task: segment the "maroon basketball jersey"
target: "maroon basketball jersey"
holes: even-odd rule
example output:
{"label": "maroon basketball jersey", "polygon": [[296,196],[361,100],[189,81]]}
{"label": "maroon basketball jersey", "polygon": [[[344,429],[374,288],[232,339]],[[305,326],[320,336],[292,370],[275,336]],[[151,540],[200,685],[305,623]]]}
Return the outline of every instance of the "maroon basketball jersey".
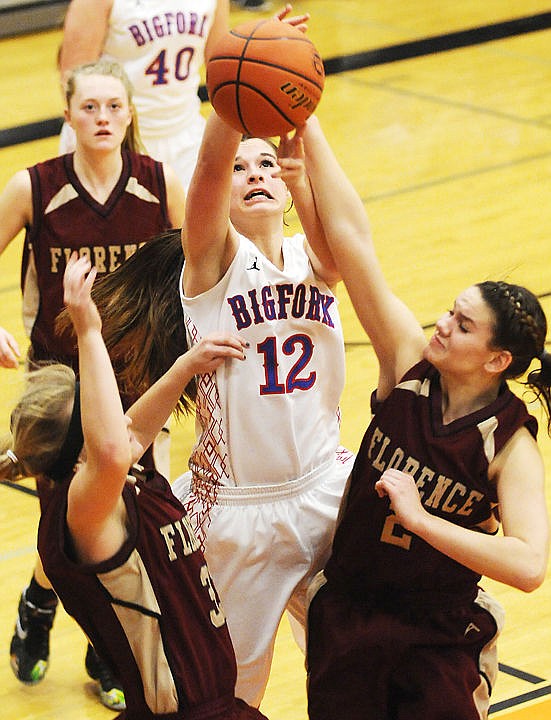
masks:
{"label": "maroon basketball jersey", "polygon": [[490,533],[497,533],[498,523],[496,517],[497,493],[487,474],[489,463],[518,429],[525,425],[535,438],[538,423],[527,411],[525,404],[504,383],[497,398],[491,405],[448,424],[443,424],[441,391],[438,371],[426,361],[421,361],[411,369],[383,402],[374,405],[374,416],[366,432],[354,465],[343,515],[336,533],[331,557],[326,568],[326,577],[360,598],[374,598],[380,593],[384,602],[392,600],[426,603],[443,602],[445,598],[467,596],[474,591],[480,576],[451,559],[399,525],[387,497],[380,498],[373,487],[385,469],[392,467],[412,475],[416,482],[424,508],[430,513],[462,526]]}
{"label": "maroon basketball jersey", "polygon": [[[120,680],[124,689],[127,709],[123,717],[134,720],[190,718],[233,717],[236,662],[223,611],[184,508],[174,496],[167,481],[158,474],[151,473],[148,480],[139,479],[126,484],[123,494],[128,516],[129,537],[118,553],[108,561],[93,566],[83,565],[75,560],[66,525],[67,494],[69,482],[55,486],[52,497],[41,517],[38,535],[38,547],[47,575],[68,613],[73,616]],[[261,714],[250,709],[250,717],[263,718]]]}
{"label": "maroon basketball jersey", "polygon": [[123,169],[120,177],[107,201],[103,204],[98,203],[81,184],[74,171],[72,154],[57,157],[29,168],[32,187],[33,209],[33,223],[27,230],[23,255],[21,280],[25,325],[37,358],[67,361],[76,358],[76,347],[73,339],[54,336],[54,320],[63,307],[63,275],[67,259],[74,249],[81,255],[87,254],[100,275],[112,272],[144,242],[154,235],[170,227],[163,169],[162,164],[145,156],[123,150]]}

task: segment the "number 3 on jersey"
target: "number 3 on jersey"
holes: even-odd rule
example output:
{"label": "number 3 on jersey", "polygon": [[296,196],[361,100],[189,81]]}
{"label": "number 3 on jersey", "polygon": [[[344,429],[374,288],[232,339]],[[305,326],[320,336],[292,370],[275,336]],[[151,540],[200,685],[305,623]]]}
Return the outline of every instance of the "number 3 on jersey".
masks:
{"label": "number 3 on jersey", "polygon": [[203,587],[207,589],[208,594],[213,606],[210,612],[210,618],[214,627],[218,628],[224,625],[225,621],[225,615],[220,604],[214,585],[206,564],[201,566],[200,573],[200,580]]}
{"label": "number 3 on jersey", "polygon": [[173,68],[167,61],[167,52],[165,48],[160,52],[152,63],[146,68],[145,75],[153,75],[152,85],[164,85],[168,84],[172,75],[178,81],[183,81],[188,78],[190,65],[193,57],[194,51],[194,47],[185,47],[180,49],[175,58]]}

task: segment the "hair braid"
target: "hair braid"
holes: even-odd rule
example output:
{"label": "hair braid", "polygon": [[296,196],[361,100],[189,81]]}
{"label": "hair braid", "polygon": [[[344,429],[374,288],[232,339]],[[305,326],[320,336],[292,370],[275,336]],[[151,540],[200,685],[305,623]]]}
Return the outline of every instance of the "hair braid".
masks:
{"label": "hair braid", "polygon": [[534,345],[537,348],[543,345],[545,340],[545,329],[542,334],[541,323],[539,326],[533,315],[526,308],[521,294],[522,288],[502,282],[497,284],[508,302],[511,309],[512,317],[518,322],[520,326],[525,328],[528,334],[532,337]]}
{"label": "hair braid", "polygon": [[551,356],[545,350],[545,342],[547,331],[547,320],[537,297],[524,287],[503,282],[486,281],[477,285],[485,301],[492,310],[495,318],[493,343],[495,347],[507,350],[511,353],[512,361],[502,377],[506,378],[518,378],[527,371],[533,359],[539,360],[541,364],[540,368],[532,370],[523,384],[532,390],[542,404],[547,414],[547,429],[551,435]]}

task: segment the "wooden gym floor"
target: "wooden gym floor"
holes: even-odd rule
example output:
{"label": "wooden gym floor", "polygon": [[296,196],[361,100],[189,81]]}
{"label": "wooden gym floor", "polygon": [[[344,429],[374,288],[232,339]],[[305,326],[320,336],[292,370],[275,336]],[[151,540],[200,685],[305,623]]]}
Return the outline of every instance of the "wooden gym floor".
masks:
{"label": "wooden gym floor", "polygon": [[[311,12],[310,35],[327,63],[328,79],[318,114],[337,153],[364,200],[384,267],[395,290],[410,305],[428,329],[465,286],[486,278],[504,278],[527,285],[540,297],[551,321],[551,105],[551,13],[545,0],[413,0],[399,3],[392,0],[296,0],[294,10]],[[113,717],[97,701],[83,668],[85,641],[73,621],[60,611],[52,633],[51,666],[44,682],[35,688],[19,685],[9,669],[8,650],[20,590],[28,580],[33,566],[38,506],[30,482],[18,490],[6,485],[0,487],[0,702],[5,720],[80,718],[86,720]],[[55,30],[0,40],[2,114],[0,118],[0,188],[15,171],[56,154],[57,137],[47,137],[63,110],[54,66],[60,31]],[[502,669],[493,700],[492,717],[526,720],[551,719],[551,584],[549,580],[531,596],[487,581],[483,584],[505,605],[508,620],[499,646]],[[347,345],[348,380],[343,399],[343,442],[355,451],[369,418],[369,395],[376,379],[374,356],[341,288],[340,295]],[[272,676],[262,710],[274,720],[306,719],[303,662],[284,619],[278,638]],[[9,247],[1,261],[0,292],[0,323],[15,333],[23,349],[26,345],[20,317],[19,276],[21,236]],[[0,430],[7,430],[9,410],[20,386],[21,372],[1,370]],[[172,472],[183,472],[192,437],[191,419],[173,429]],[[551,443],[541,426],[540,443],[551,479]],[[233,25],[251,17],[250,12],[233,10]]]}

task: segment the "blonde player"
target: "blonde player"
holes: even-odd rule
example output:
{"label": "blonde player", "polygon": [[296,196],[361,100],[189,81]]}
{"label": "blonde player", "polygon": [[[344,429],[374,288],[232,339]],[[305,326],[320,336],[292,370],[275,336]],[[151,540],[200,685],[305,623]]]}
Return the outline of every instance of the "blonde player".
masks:
{"label": "blonde player", "polygon": [[[62,82],[73,67],[82,63],[94,61],[101,57],[119,62],[125,68],[134,88],[134,99],[139,118],[141,135],[149,155],[172,166],[183,185],[187,187],[194,167],[205,123],[200,111],[201,101],[198,96],[201,69],[219,36],[228,29],[229,0],[96,0],[72,0],[67,10],[59,59]],[[60,145],[61,153],[71,150],[75,139],[66,124],[62,130]]]}

